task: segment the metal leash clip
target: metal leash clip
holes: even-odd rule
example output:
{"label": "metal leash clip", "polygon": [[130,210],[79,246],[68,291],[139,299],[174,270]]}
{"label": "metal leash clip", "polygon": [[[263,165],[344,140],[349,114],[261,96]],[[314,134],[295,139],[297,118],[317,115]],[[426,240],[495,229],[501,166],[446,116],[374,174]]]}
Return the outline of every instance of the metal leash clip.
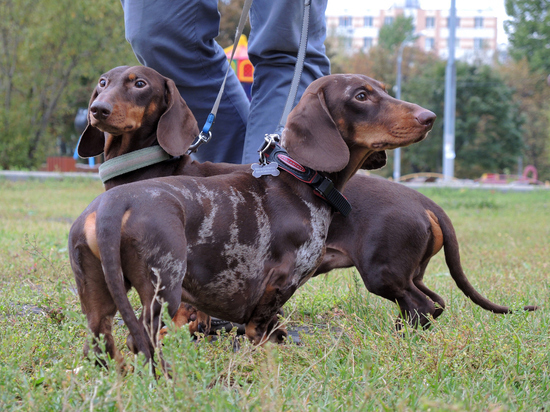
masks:
{"label": "metal leash clip", "polygon": [[269,162],[267,162],[267,157],[264,153],[271,147],[280,142],[280,135],[278,134],[266,134],[264,138],[264,141],[262,145],[259,149],[258,152],[260,157],[259,158],[259,162],[261,165],[265,165]]}
{"label": "metal leash clip", "polygon": [[252,175],[257,178],[265,175],[278,176],[280,173],[276,162],[269,163],[268,161],[266,153],[271,147],[276,145],[280,140],[280,136],[277,134],[266,134],[263,143],[258,151],[259,155],[259,163],[255,163],[251,165],[251,169],[253,170]]}
{"label": "metal leash clip", "polygon": [[203,131],[201,131],[197,138],[196,142],[193,143],[189,148],[187,154],[189,155],[196,152],[201,145],[209,142],[212,136],[211,132],[206,133]]}

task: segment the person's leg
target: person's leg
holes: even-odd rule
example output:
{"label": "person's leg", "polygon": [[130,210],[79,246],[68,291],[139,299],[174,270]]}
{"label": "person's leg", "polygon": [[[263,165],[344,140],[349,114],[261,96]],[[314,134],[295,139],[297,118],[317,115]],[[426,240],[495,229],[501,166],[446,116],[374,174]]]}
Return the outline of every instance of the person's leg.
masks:
{"label": "person's leg", "polygon": [[[227,59],[223,50],[214,40],[219,31],[219,14],[217,8],[217,0],[198,0],[184,1],[162,0],[121,0],[124,11],[126,38],[130,43],[137,58],[143,65],[153,68],[165,76],[174,80],[180,92],[195,116],[201,130],[214,103],[228,65]],[[195,155],[198,160],[205,161],[240,163],[249,107],[249,102],[234,72],[230,70],[224,93],[212,132],[213,137],[209,144],[203,145]]]}
{"label": "person's leg", "polygon": [[[251,163],[259,161],[257,150],[263,141],[265,133],[274,133],[280,120],[289,91],[299,48],[304,7],[303,0],[254,0],[250,14],[251,28],[248,53],[249,57],[255,68],[252,98],[248,120],[243,157],[243,163]],[[330,62],[325,53],[324,41],[326,36],[326,28],[325,13],[327,0],[312,0],[310,15],[307,52],[296,103],[307,86],[314,80],[330,73]]]}

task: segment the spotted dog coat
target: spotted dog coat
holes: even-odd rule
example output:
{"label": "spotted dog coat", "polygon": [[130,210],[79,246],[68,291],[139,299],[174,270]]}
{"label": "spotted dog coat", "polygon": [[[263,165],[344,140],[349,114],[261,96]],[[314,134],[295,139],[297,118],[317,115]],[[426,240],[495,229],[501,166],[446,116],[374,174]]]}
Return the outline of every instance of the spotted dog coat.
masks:
{"label": "spotted dog coat", "polygon": [[[279,310],[299,286],[312,276],[323,258],[325,241],[332,214],[330,206],[313,193],[312,189],[289,174],[254,178],[249,171],[239,168],[231,173],[203,178],[179,176],[145,180],[114,187],[95,199],[72,226],[69,238],[70,257],[82,305],[92,332],[97,339],[103,333],[109,356],[120,359],[111,334],[112,316],[119,310],[132,335],[133,348],[151,359],[160,323],[161,302],[166,302],[171,316],[175,315],[182,300],[211,315],[246,324],[246,336],[255,343],[262,343]],[[380,152],[384,150],[407,145],[422,140],[432,127],[435,115],[419,106],[394,99],[386,94],[381,84],[365,76],[331,75],[312,82],[290,115],[280,143],[295,161],[327,175],[341,191],[349,179],[360,167],[371,168],[380,162]],[[137,320],[126,294],[131,286],[137,290],[143,306],[141,320]],[[401,113],[400,120],[385,117],[384,108]],[[408,133],[396,133],[395,129],[406,128]],[[94,350],[99,353],[100,347],[95,343]]]}

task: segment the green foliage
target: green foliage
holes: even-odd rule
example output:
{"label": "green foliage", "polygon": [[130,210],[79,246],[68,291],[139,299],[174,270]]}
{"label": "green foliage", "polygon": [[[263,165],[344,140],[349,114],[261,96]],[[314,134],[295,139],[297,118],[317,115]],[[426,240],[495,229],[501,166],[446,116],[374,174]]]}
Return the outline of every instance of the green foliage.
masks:
{"label": "green foliage", "polygon": [[456,145],[457,156],[461,157],[456,163],[456,172],[457,176],[478,177],[485,171],[498,171],[502,172],[506,169],[514,169],[522,150],[522,141],[521,130],[522,118],[517,106],[512,97],[512,91],[503,81],[497,72],[488,65],[482,66],[465,66],[461,67],[457,88]]}
{"label": "green foliage", "polygon": [[[220,31],[218,36],[215,40],[223,47],[225,48],[233,45],[236,32],[243,8],[245,0],[220,0],[218,3],[218,8],[220,15]],[[243,34],[248,37],[250,32],[250,23],[248,19],[243,29]]]}
{"label": "green foliage", "polygon": [[548,75],[550,72],[550,49],[548,46],[550,43],[550,2],[547,0],[505,0],[506,12],[512,19],[505,22],[505,29],[509,37],[510,47],[510,53],[516,60],[527,59],[532,70],[540,71]]}
{"label": "green foliage", "polygon": [[386,24],[381,27],[379,33],[379,46],[382,48],[391,50],[395,49],[409,37],[410,38],[414,31],[413,17],[406,17],[402,15],[398,15],[391,24]]}
{"label": "green foliage", "polygon": [[0,0],[1,17],[0,24],[0,95],[2,103],[0,114],[0,168],[36,167],[44,161],[47,154],[55,154],[58,141],[74,147],[77,137],[73,125],[77,107],[86,107],[91,88],[99,75],[115,66],[137,63],[124,37],[124,27],[121,7],[119,3],[102,0],[87,2],[22,0]]}
{"label": "green foliage", "polygon": [[526,121],[523,128],[525,147],[524,163],[535,165],[539,174],[539,180],[550,180],[550,94],[547,82],[547,77],[550,72],[550,20],[549,8],[550,4],[548,0],[505,0],[507,14],[511,17],[510,21],[505,22],[505,29],[509,36],[510,45],[509,49],[510,55],[517,61],[512,65],[504,65],[501,69],[507,81],[515,91],[515,97],[520,103],[522,113]]}
{"label": "green foliage", "polygon": [[525,165],[533,165],[537,168],[539,180],[550,180],[550,88],[546,83],[546,75],[530,70],[527,59],[516,62],[510,62],[497,67],[507,85],[513,90],[514,101],[518,102],[522,118],[525,120],[522,126],[522,134],[524,146],[523,159]]}
{"label": "green foliage", "polygon": [[[0,411],[117,411],[258,411],[410,410],[419,411],[489,410],[493,411],[549,409],[550,371],[550,321],[548,287],[548,251],[550,247],[550,198],[547,190],[520,193],[477,190],[428,189],[423,192],[445,207],[454,223],[459,238],[464,269],[475,288],[493,301],[518,308],[525,304],[539,304],[543,309],[530,314],[519,310],[507,316],[492,314],[474,305],[458,289],[450,277],[441,252],[429,263],[424,282],[446,300],[447,308],[428,331],[407,329],[403,335],[396,334],[393,323],[398,311],[394,303],[368,293],[354,268],[337,271],[309,280],[284,307],[291,329],[300,328],[302,344],[254,348],[244,341],[236,352],[231,337],[226,335],[212,343],[190,341],[186,328],[171,330],[163,346],[164,357],[172,364],[173,379],[153,375],[140,357],[134,358],[125,348],[126,327],[115,317],[114,338],[135,371],[121,376],[114,369],[100,369],[82,356],[82,346],[87,339],[86,320],[82,315],[67,255],[67,235],[71,222],[103,188],[98,180],[9,182],[0,179],[0,291]],[[132,299],[137,309],[140,300]]]}
{"label": "green foliage", "polygon": [[[522,135],[521,131],[522,119],[519,109],[513,98],[513,90],[506,85],[497,71],[486,65],[471,65],[460,61],[457,65],[457,86],[455,136],[455,176],[462,178],[476,178],[485,172],[502,172],[506,169],[515,170],[517,159],[522,153]],[[403,168],[405,172],[440,172],[442,168],[442,156],[445,62],[441,61],[427,67],[417,76],[407,78],[403,85],[403,95],[406,100],[414,102],[435,112],[438,118],[433,130],[424,142],[405,148],[402,152]]]}

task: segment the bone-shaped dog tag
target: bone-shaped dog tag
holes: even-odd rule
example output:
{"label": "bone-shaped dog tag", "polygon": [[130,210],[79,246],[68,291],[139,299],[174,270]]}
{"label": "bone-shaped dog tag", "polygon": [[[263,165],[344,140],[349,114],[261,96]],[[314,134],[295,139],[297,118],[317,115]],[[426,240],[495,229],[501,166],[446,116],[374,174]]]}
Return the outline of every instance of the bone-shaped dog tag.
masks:
{"label": "bone-shaped dog tag", "polygon": [[264,165],[256,163],[251,165],[251,169],[253,170],[252,175],[257,178],[258,178],[265,175],[277,176],[281,173],[278,169],[277,163],[269,163]]}

